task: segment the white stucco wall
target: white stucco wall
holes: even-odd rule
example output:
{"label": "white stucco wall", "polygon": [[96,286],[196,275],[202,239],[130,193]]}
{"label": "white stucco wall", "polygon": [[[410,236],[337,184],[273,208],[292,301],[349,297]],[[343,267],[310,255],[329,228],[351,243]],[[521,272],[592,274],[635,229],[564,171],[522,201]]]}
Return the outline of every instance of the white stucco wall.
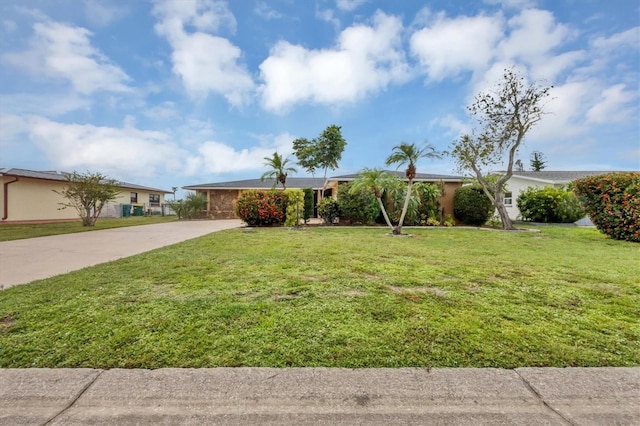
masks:
{"label": "white stucco wall", "polygon": [[564,185],[558,184],[555,185],[548,182],[543,182],[516,176],[512,176],[506,184],[506,192],[512,192],[512,206],[506,206],[509,216],[513,220],[517,220],[521,219],[520,215],[520,211],[517,206],[517,199],[519,195],[530,187],[541,188],[548,186],[561,187]]}

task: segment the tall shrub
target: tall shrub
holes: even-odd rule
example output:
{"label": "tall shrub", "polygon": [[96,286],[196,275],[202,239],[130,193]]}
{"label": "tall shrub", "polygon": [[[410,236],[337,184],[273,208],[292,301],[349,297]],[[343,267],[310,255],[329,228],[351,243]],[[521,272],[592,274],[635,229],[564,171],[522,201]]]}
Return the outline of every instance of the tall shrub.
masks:
{"label": "tall shrub", "polygon": [[574,181],[574,190],[585,206],[586,212],[599,230],[615,239],[637,242],[640,242],[640,172],[625,172],[623,173],[612,173],[596,176],[592,176]]}
{"label": "tall shrub", "polygon": [[[427,222],[433,223],[437,219],[439,207],[438,198],[441,192],[435,184],[423,182],[419,182],[412,185],[412,192],[407,209],[404,224],[409,226],[414,225],[427,225]],[[394,183],[388,186],[387,191],[388,199],[389,203],[388,208],[390,218],[394,222],[399,221],[406,197],[407,186],[398,178]]]}
{"label": "tall shrub", "polygon": [[487,196],[481,187],[477,186],[464,186],[459,188],[455,191],[453,200],[454,206],[454,215],[460,221],[466,224],[474,226],[480,226],[487,222],[492,215],[494,208],[492,201]]}
{"label": "tall shrub", "polygon": [[523,220],[546,223],[572,223],[580,219],[585,216],[585,212],[580,202],[572,191],[565,189],[550,187],[539,188],[529,187],[527,190],[521,193],[517,200],[517,205],[521,213]]}
{"label": "tall shrub", "polygon": [[269,191],[248,190],[241,193],[236,203],[236,215],[250,226],[263,226],[280,225],[284,223],[286,215],[287,199],[287,195],[280,191],[273,190]]}
{"label": "tall shrub", "polygon": [[369,189],[363,188],[358,190],[352,191],[353,183],[350,182],[339,185],[337,195],[341,214],[340,218],[353,224],[359,224],[368,225],[373,224],[380,213],[380,208],[374,194]]}
{"label": "tall shrub", "polygon": [[417,211],[416,218],[406,224],[421,225],[427,225],[429,221],[432,223],[438,221],[440,206],[438,199],[441,195],[441,191],[436,184],[423,182],[419,182],[414,185],[414,191],[420,202]]}
{"label": "tall shrub", "polygon": [[297,226],[304,217],[304,192],[299,189],[288,189],[284,191],[287,197],[287,204],[286,211],[285,226]]}
{"label": "tall shrub", "polygon": [[203,212],[205,212],[207,208],[207,200],[205,194],[197,194],[192,192],[187,194],[186,198],[183,200],[176,200],[166,202],[176,214],[179,219],[199,219],[203,217]]}
{"label": "tall shrub", "polygon": [[318,205],[318,214],[323,220],[325,224],[332,224],[341,216],[340,207],[337,201],[332,198],[324,198]]}
{"label": "tall shrub", "polygon": [[303,219],[305,224],[307,223],[313,214],[314,206],[314,192],[312,188],[304,188],[304,210]]}

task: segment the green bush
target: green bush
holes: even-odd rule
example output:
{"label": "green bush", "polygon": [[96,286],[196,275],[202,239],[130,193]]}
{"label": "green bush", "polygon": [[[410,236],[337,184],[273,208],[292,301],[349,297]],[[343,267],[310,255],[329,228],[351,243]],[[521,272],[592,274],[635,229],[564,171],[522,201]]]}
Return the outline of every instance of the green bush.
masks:
{"label": "green bush", "polygon": [[323,220],[325,224],[332,224],[339,218],[341,214],[339,205],[337,201],[330,197],[322,200],[318,205],[318,214]]}
{"label": "green bush", "polygon": [[443,226],[450,227],[455,226],[455,221],[452,215],[448,214],[444,217]]}
{"label": "green bush", "polygon": [[371,190],[366,188],[351,193],[352,185],[352,181],[339,185],[337,194],[340,211],[340,218],[352,224],[359,224],[368,225],[373,224],[380,213],[380,209],[377,200]]}
{"label": "green bush", "polygon": [[171,201],[167,202],[170,207],[176,214],[179,219],[199,219],[203,217],[207,207],[207,201],[204,194],[189,193],[184,200]]}
{"label": "green bush", "polygon": [[419,202],[417,207],[417,211],[415,215],[409,216],[409,212],[407,213],[408,223],[405,218],[405,224],[412,225],[433,226],[434,220],[440,225],[439,215],[440,205],[437,199],[441,196],[441,191],[436,184],[423,182],[418,182],[413,185],[413,191]]}
{"label": "green bush", "polygon": [[476,226],[480,226],[486,223],[492,215],[494,208],[493,204],[480,186],[462,186],[455,191],[453,200],[455,217],[461,222],[468,225]]}
{"label": "green bush", "polygon": [[176,215],[178,219],[185,219],[187,208],[187,207],[184,200],[180,199],[179,200],[167,201],[166,203]]}
{"label": "green bush", "polygon": [[299,189],[288,189],[283,192],[287,195],[287,204],[286,211],[285,226],[297,226],[303,218],[304,214],[304,192]]}
{"label": "green bush", "polygon": [[277,190],[268,191],[248,190],[241,193],[236,203],[236,215],[250,226],[263,226],[280,225],[284,223],[286,215],[287,201],[287,194]]}
{"label": "green bush", "polygon": [[640,172],[625,172],[623,173],[611,173],[603,175],[588,177],[574,181],[574,190],[582,202],[588,215],[600,231],[616,239],[636,242],[640,242]]}
{"label": "green bush", "polygon": [[304,188],[304,208],[303,219],[305,224],[307,223],[313,214],[314,204],[314,190],[311,188]]}
{"label": "green bush", "polygon": [[550,223],[572,223],[580,219],[585,216],[585,212],[580,202],[573,192],[565,189],[550,187],[538,188],[530,187],[520,195],[517,200],[517,205],[519,209],[523,220],[535,222]]}
{"label": "green bush", "polygon": [[[438,218],[440,206],[438,202],[438,198],[441,192],[436,184],[421,182],[417,182],[412,185],[412,194],[404,221],[404,225],[411,226],[419,225],[424,226],[432,226],[426,223],[429,219]],[[386,188],[387,204],[387,211],[392,222],[397,223],[400,218],[406,197],[407,183],[400,179],[396,179]]]}

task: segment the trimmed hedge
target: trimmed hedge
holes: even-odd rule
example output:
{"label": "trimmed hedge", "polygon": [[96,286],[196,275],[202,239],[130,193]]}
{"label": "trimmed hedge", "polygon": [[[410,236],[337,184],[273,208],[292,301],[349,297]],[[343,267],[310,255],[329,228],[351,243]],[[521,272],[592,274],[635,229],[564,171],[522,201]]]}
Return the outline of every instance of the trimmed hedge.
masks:
{"label": "trimmed hedge", "polygon": [[565,189],[550,187],[540,188],[530,187],[520,195],[517,200],[517,205],[523,219],[527,221],[546,223],[572,223],[583,218],[586,214],[581,203],[573,192]]}
{"label": "trimmed hedge", "polygon": [[274,190],[270,191],[247,190],[241,193],[236,203],[236,215],[250,226],[264,226],[281,225],[285,222],[288,195],[283,192]]}
{"label": "trimmed hedge", "polygon": [[574,182],[574,190],[584,205],[586,212],[599,230],[605,234],[615,239],[636,242],[640,242],[640,172],[624,172],[585,177]]}
{"label": "trimmed hedge", "polygon": [[454,206],[454,215],[459,221],[465,224],[475,226],[480,226],[486,223],[492,215],[494,208],[493,204],[484,192],[482,188],[478,186],[464,186],[459,188],[455,191],[453,200]]}

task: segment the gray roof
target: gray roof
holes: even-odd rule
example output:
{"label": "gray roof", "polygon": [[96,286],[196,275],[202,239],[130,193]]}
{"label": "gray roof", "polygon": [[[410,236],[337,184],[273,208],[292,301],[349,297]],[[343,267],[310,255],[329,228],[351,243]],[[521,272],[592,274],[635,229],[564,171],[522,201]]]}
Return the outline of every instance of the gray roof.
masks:
{"label": "gray roof", "polygon": [[[465,180],[465,178],[461,176],[446,175],[434,174],[416,173],[415,181],[419,181],[436,182],[441,180],[445,182],[461,182]],[[359,173],[351,174],[331,177],[327,180],[347,181],[356,179],[359,177]],[[395,171],[385,170],[385,172],[403,179],[405,178],[405,171]]]}
{"label": "gray roof", "polygon": [[580,179],[588,176],[592,176],[609,173],[613,171],[552,171],[542,170],[540,171],[527,171],[513,172],[513,176],[531,180],[559,184],[563,184],[571,182],[577,179]]}
{"label": "gray roof", "polygon": [[[268,179],[262,181],[259,179],[247,179],[249,180],[228,181],[184,186],[183,189],[192,190],[221,189],[231,189],[235,190],[252,189],[271,189],[274,185],[274,179]],[[305,177],[301,178],[295,177],[288,177],[286,181],[286,187],[293,189],[305,188],[322,189],[327,181],[348,181],[358,179],[358,173],[338,176],[330,177],[325,180],[324,178],[311,178]],[[415,180],[420,181],[436,182],[441,180],[447,182],[460,182],[464,180],[462,176],[457,176],[430,174],[417,173]],[[390,174],[395,175],[401,178],[405,177],[404,171],[386,171]]]}
{"label": "gray roof", "polygon": [[[66,176],[70,173],[57,171],[37,171],[15,168],[0,168],[0,175],[5,175],[37,179],[60,181],[67,181]],[[171,191],[164,190],[120,181],[118,181],[118,187],[125,189],[132,189],[163,193],[168,194],[173,192]]]}
{"label": "gray roof", "polygon": [[[223,182],[209,183],[194,185],[184,186],[183,189],[191,190],[202,189],[269,189],[273,187],[276,182],[274,179],[266,179],[262,181],[259,179],[250,179],[246,180],[230,181]],[[307,188],[320,189],[324,187],[325,178],[287,177],[286,182],[286,187],[290,189],[298,189]]]}

